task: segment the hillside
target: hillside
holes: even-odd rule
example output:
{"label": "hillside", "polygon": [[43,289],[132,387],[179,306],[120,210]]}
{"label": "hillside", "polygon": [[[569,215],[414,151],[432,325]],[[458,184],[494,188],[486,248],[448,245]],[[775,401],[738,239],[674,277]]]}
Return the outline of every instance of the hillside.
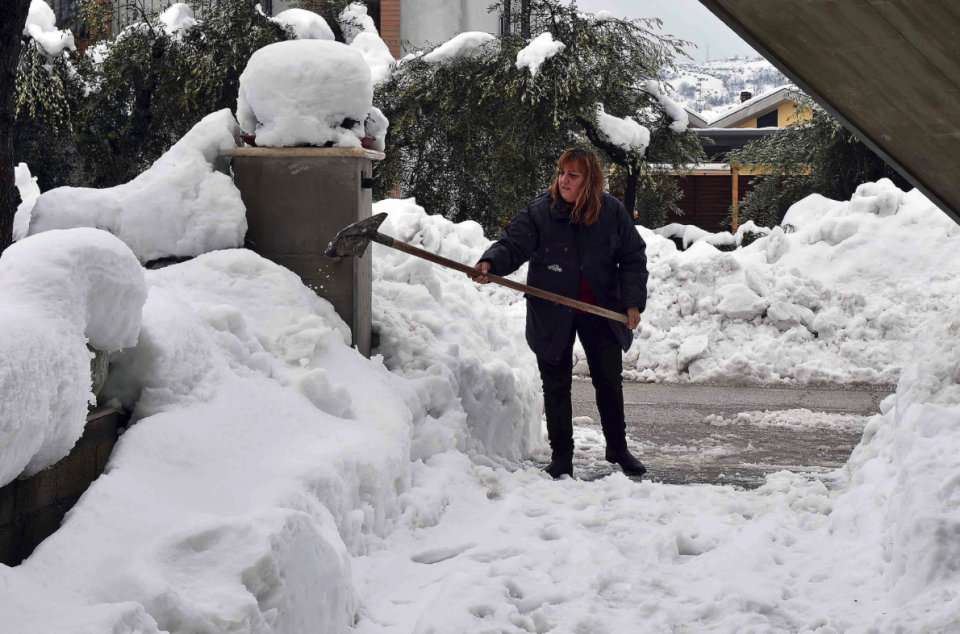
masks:
{"label": "hillside", "polygon": [[700,63],[678,64],[678,71],[664,77],[674,90],[674,98],[693,110],[702,112],[707,120],[716,118],[724,111],[740,103],[740,93],[746,90],[756,95],[789,83],[788,79],[768,61],[762,58],[736,58]]}

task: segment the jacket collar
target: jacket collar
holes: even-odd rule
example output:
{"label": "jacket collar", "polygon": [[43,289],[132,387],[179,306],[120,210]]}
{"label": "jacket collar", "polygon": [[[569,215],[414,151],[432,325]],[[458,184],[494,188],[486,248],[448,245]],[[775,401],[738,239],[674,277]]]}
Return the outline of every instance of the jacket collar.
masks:
{"label": "jacket collar", "polygon": [[569,205],[565,200],[561,198],[558,205],[555,209],[551,195],[550,214],[551,220],[564,220],[569,222]]}

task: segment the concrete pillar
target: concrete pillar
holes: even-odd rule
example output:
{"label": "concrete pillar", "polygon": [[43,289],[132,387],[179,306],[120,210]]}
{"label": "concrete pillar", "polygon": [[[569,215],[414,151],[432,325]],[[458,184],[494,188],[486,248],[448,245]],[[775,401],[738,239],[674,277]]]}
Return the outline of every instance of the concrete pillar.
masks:
{"label": "concrete pillar", "polygon": [[383,159],[383,153],[356,148],[245,148],[223,153],[232,156],[234,179],[247,210],[248,228],[245,247],[298,274],[306,285],[332,304],[337,312],[351,328],[354,346],[365,356],[370,355],[371,331],[372,263],[370,250],[361,258],[347,258],[334,262],[323,255],[324,249],[341,228],[370,216],[372,208],[372,191],[362,187],[362,177],[372,178],[373,161]]}

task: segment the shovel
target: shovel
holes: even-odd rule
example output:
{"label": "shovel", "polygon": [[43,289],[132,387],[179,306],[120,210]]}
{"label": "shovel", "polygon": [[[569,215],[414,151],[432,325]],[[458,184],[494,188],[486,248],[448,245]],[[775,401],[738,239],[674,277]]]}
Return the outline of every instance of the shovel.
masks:
{"label": "shovel", "polygon": [[[398,241],[379,232],[378,229],[387,216],[385,212],[349,225],[341,230],[329,244],[325,252],[326,257],[338,259],[351,256],[360,257],[365,253],[370,240],[437,264],[474,276],[478,271],[474,268]],[[489,281],[512,289],[550,301],[627,324],[630,323],[626,315],[608,310],[491,274],[486,274]]]}

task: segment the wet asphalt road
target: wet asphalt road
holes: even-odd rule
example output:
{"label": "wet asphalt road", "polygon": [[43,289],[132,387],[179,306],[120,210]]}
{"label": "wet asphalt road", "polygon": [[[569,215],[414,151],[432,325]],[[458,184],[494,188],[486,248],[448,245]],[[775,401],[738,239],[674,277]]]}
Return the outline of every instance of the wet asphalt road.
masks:
{"label": "wet asphalt road", "polygon": [[[808,409],[814,412],[863,416],[863,421],[879,412],[879,402],[894,390],[896,386],[838,387],[761,387],[753,385],[644,384],[624,383],[627,435],[635,449],[642,449],[641,459],[649,470],[644,479],[676,484],[712,483],[754,488],[762,484],[767,474],[784,469],[820,474],[829,472],[843,465],[860,439],[862,428],[820,429],[781,427],[764,427],[748,424],[736,424],[719,427],[703,422],[711,414],[734,420],[740,412]],[[573,416],[588,416],[595,421],[596,435],[600,437],[599,418],[591,382],[576,380],[573,386]],[[619,468],[605,462],[598,451],[578,452],[574,471],[578,478],[591,479],[602,477]]]}

